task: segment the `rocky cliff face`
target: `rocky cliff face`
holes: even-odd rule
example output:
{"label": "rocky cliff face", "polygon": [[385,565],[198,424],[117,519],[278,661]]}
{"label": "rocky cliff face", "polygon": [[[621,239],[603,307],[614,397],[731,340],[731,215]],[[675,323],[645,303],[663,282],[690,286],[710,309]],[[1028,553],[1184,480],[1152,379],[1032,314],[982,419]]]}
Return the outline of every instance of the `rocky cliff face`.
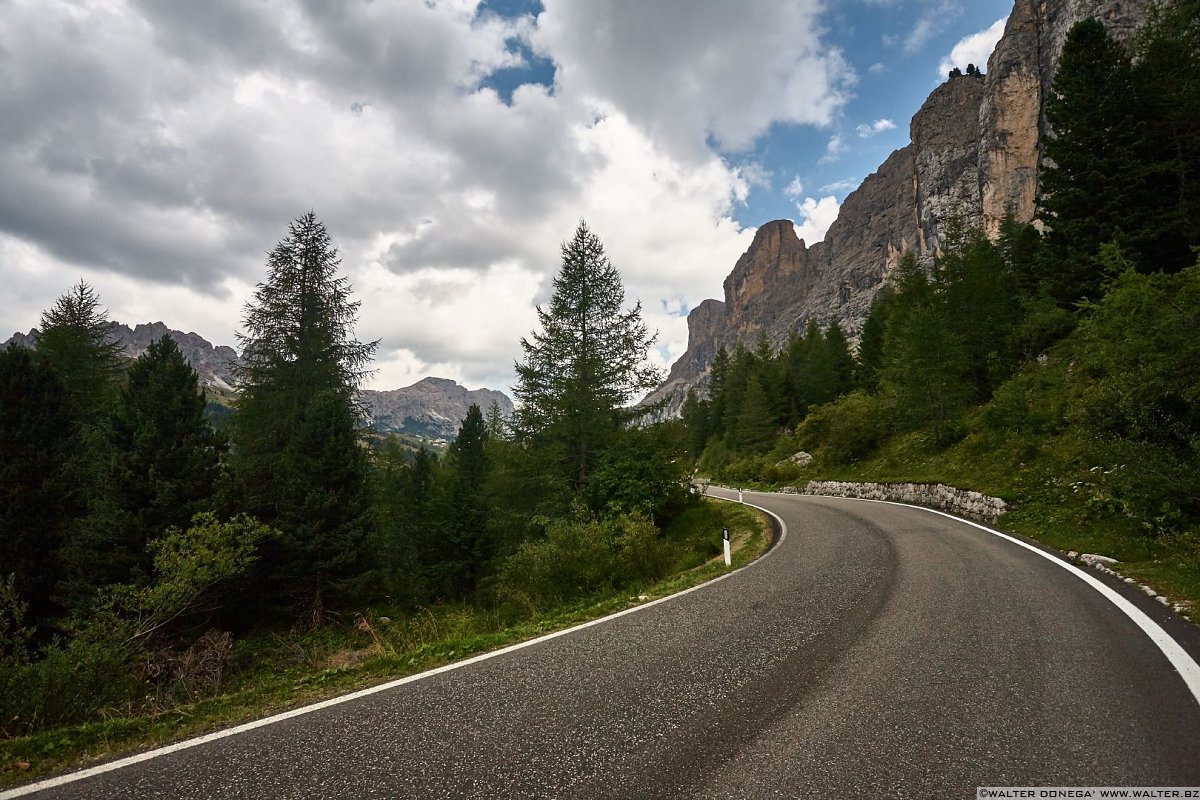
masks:
{"label": "rocky cliff face", "polygon": [[911,250],[926,263],[938,253],[947,220],[955,214],[995,235],[1009,209],[1020,222],[1034,220],[1041,141],[1046,134],[1044,103],[1068,31],[1077,22],[1090,16],[1101,20],[1117,40],[1128,40],[1154,0],[1016,0],[1003,36],[989,60],[986,76],[955,77],[934,90],[910,121],[910,144],[896,151],[846,199],[823,241],[809,247],[797,238],[790,220],[765,223],[724,283],[724,301],[707,300],[690,312],[688,349],[673,366],[666,381],[645,402],[666,400],[664,415],[676,414],[689,387],[703,390],[712,358],[720,346],[751,345],[762,331],[777,348],[812,319],[823,325],[837,319],[854,339],[879,289],[885,284],[904,253]]}
{"label": "rocky cliff face", "polygon": [[[234,382],[233,369],[239,359],[235,349],[227,346],[215,346],[194,332],[185,333],[170,329],[161,321],[131,327],[117,322],[109,322],[109,335],[111,340],[122,344],[126,358],[134,359],[145,353],[151,343],[166,335],[175,341],[185,359],[196,371],[204,384],[225,391],[231,391]],[[36,348],[39,333],[36,328],[26,333],[15,332],[4,344],[15,343],[23,347]]]}
{"label": "rocky cliff face", "polygon": [[1005,213],[1010,209],[1018,220],[1030,221],[1034,218],[1037,189],[1037,174],[1042,138],[1046,134],[1045,103],[1068,31],[1078,22],[1091,17],[1100,20],[1117,41],[1129,41],[1155,0],[1017,0],[1000,41],[989,59],[984,93],[979,111],[980,139],[980,197],[983,212],[978,221],[994,236]]}
{"label": "rocky cliff face", "polygon": [[188,363],[193,367],[204,382],[223,390],[232,390],[235,380],[233,372],[235,366],[240,360],[236,351],[230,346],[215,346],[194,332],[185,333],[169,329],[162,321],[139,325],[132,328],[118,323],[111,323],[113,338],[124,346],[126,355],[136,359],[149,348],[150,344],[166,335],[173,339]]}

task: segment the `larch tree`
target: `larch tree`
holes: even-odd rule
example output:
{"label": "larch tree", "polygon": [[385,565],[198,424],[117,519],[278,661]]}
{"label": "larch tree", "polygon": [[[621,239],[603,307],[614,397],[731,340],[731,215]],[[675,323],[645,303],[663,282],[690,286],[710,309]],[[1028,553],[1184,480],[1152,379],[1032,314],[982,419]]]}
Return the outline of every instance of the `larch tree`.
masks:
{"label": "larch tree", "polygon": [[103,412],[112,397],[123,349],[112,337],[106,310],[101,308],[98,296],[90,285],[81,280],[58,298],[54,306],[42,313],[37,346],[37,356],[49,362],[62,381],[70,406],[77,421],[82,424],[94,422]]}
{"label": "larch tree", "polygon": [[662,376],[645,358],[655,340],[642,321],[640,302],[626,310],[624,290],[617,270],[610,262],[598,237],[581,221],[572,240],[562,245],[562,268],[553,282],[554,292],[547,308],[537,307],[540,330],[521,340],[525,361],[516,363],[517,383],[513,390],[522,404],[516,415],[516,430],[527,442],[552,448],[557,454],[562,472],[578,494],[585,491],[596,460],[617,430],[634,416],[625,407],[640,393],[655,388]]}
{"label": "larch tree", "polygon": [[258,285],[244,316],[245,334],[239,334],[243,362],[237,370],[240,393],[233,425],[231,505],[281,530],[262,562],[274,589],[286,594],[317,622],[328,592],[357,574],[364,560],[368,527],[368,456],[361,444],[361,412],[355,396],[378,342],[357,342],[353,332],[360,303],[351,300],[350,282],[338,273],[341,260],[323,223],[310,211],[290,224],[288,234],[268,255],[266,280]]}

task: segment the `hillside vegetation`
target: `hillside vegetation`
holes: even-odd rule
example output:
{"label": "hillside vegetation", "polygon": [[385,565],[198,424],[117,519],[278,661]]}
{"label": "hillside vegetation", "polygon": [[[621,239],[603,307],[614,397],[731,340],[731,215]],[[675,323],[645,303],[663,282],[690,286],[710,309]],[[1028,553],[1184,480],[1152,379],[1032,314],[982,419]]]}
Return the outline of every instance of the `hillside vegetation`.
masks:
{"label": "hillside vegetation", "polygon": [[[1046,144],[1039,213],[1044,232],[1008,219],[995,242],[960,221],[951,221],[939,257],[923,266],[909,253],[871,310],[853,358],[837,325],[822,332],[811,325],[778,354],[765,345],[716,355],[708,399],[690,397],[683,410],[688,441],[701,470],[725,481],[786,485],[812,478],[944,482],[1004,497],[1017,505],[1003,523],[1059,547],[1107,553],[1176,597],[1200,599],[1200,337],[1200,128],[1200,25],[1193,2],[1152,17],[1129,54],[1093,20],[1077,24],[1068,38],[1047,113],[1055,134]],[[799,450],[815,456],[804,469],[786,459]]]}

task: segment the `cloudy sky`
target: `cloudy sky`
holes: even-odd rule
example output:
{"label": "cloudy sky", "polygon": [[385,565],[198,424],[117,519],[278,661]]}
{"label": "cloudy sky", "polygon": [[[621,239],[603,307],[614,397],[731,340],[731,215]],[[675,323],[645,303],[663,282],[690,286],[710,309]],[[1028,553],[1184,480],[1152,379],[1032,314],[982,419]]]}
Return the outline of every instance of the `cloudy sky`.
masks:
{"label": "cloudy sky", "polygon": [[721,282],[763,221],[789,217],[809,244],[821,239],[844,197],[908,138],[908,120],[951,65],[984,64],[1012,0],[543,0],[344,0],[80,0],[0,0],[0,332],[28,330],[61,293],[81,278],[95,286],[112,319],[130,324],[157,321],[231,345],[254,286],[264,275],[265,254],[286,232],[288,221],[311,209],[328,225],[361,305],[358,337],[381,340],[372,387],[395,389],[430,374],[507,390],[521,337],[528,334],[559,265],[559,248],[583,218],[601,239],[660,341],[654,358],[666,366],[686,348],[686,311],[721,292]]}

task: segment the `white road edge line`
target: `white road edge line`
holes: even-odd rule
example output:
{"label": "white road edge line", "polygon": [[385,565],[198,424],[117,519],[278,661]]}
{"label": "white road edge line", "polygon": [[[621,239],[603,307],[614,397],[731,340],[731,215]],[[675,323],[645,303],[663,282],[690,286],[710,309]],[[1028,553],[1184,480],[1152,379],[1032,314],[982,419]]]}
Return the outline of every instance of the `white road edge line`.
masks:
{"label": "white road edge line", "polygon": [[[75,772],[0,792],[0,800],[19,797],[57,787],[256,729],[378,693],[494,658],[610,621],[667,602],[717,583],[761,562],[774,553],[787,537],[787,526],[778,515],[764,508],[745,503],[773,517],[780,526],[780,537],[775,546],[750,563],[705,582],[670,595],[568,628],[420,673],[236,726]],[[713,496],[718,499],[736,503],[732,499]]]}
{"label": "white road edge line", "polygon": [[893,501],[841,497],[832,495],[783,495],[825,497],[886,504],[917,509],[952,519],[974,527],[1014,543],[1048,560],[1081,579],[1111,602],[1141,629],[1161,651],[1183,680],[1198,704],[1200,704],[1200,666],[1185,649],[1157,623],[1130,601],[1092,575],[1072,564],[1010,535],[965,518],[931,508]]}

